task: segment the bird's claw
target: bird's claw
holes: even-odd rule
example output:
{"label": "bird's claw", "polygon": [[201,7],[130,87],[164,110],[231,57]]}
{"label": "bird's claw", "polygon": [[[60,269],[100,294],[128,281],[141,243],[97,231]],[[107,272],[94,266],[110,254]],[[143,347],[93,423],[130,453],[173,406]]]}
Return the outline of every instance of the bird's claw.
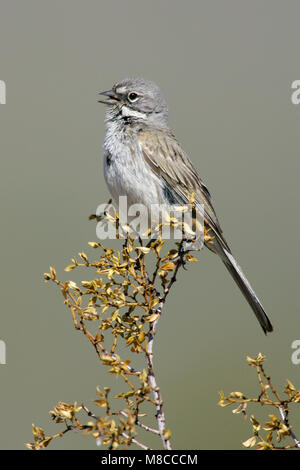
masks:
{"label": "bird's claw", "polygon": [[187,268],[185,267],[187,263],[186,256],[187,251],[185,249],[185,241],[184,239],[180,242],[179,247],[178,254],[178,258],[177,258],[183,268],[183,269],[187,271]]}

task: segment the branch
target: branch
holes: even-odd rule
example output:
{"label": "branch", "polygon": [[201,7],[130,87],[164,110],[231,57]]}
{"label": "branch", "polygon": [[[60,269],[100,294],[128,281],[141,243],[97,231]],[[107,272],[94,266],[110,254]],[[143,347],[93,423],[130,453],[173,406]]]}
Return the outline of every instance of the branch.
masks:
{"label": "branch", "polygon": [[168,295],[173,285],[176,281],[176,277],[179,269],[183,264],[181,258],[178,258],[174,272],[172,277],[168,284],[164,289],[164,295],[160,300],[159,305],[156,311],[159,315],[155,321],[150,324],[148,336],[148,342],[146,352],[148,371],[148,378],[150,385],[152,389],[153,396],[156,403],[156,417],[158,425],[159,432],[165,449],[170,450],[172,449],[170,441],[170,436],[168,432],[166,432],[165,423],[166,425],[165,415],[163,409],[163,403],[161,394],[160,389],[156,381],[153,365],[153,351],[154,337],[156,332],[156,328],[159,320]]}
{"label": "branch", "polygon": [[291,429],[286,415],[281,405],[279,408],[278,407],[282,419],[284,423],[289,429],[290,436],[291,436],[294,441],[297,448],[300,448],[300,442],[297,438],[295,434],[292,429]]}

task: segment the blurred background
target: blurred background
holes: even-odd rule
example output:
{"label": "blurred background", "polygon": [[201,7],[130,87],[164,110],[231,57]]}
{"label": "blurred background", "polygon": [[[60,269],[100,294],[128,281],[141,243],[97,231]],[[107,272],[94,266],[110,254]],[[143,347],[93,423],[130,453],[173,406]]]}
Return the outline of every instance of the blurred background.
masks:
{"label": "blurred background", "polygon": [[[85,338],[74,330],[70,313],[64,305],[59,290],[44,282],[42,274],[54,265],[61,280],[71,279],[74,273],[64,273],[64,268],[79,251],[95,254],[87,243],[96,239],[95,225],[87,217],[109,198],[102,171],[102,146],[104,135],[104,106],[97,103],[97,93],[128,76],[141,76],[155,81],[162,89],[169,105],[171,127],[211,191],[215,207],[228,242],[272,319],[275,332],[265,337],[248,305],[218,258],[206,250],[197,255],[199,261],[180,274],[176,289],[171,294],[160,322],[155,344],[155,367],[164,400],[168,427],[172,430],[173,444],[176,449],[241,449],[241,442],[251,436],[251,428],[248,422],[217,405],[219,389],[227,393],[239,389],[247,395],[259,395],[255,374],[244,359],[261,351],[269,358],[266,367],[280,391],[286,378],[300,386],[300,366],[292,363],[292,342],[300,338],[299,301],[299,135],[300,107],[291,103],[291,83],[299,78],[300,2],[274,0],[243,2],[238,0],[216,1],[145,0],[77,1],[2,0],[0,7],[0,79],[5,81],[7,89],[6,104],[0,106],[1,198],[1,302],[0,337],[7,347],[7,364],[0,366],[0,445],[2,449],[24,449],[24,443],[32,441],[31,423],[44,427],[48,433],[59,431],[59,426],[51,423],[48,412],[59,400],[92,403],[97,385],[107,385],[110,379]],[[52,443],[48,449],[95,449],[94,439],[70,434]],[[300,414],[295,411],[290,421],[300,432]],[[256,417],[267,416],[268,410],[253,410]],[[155,447],[159,443],[147,435],[147,443]]]}

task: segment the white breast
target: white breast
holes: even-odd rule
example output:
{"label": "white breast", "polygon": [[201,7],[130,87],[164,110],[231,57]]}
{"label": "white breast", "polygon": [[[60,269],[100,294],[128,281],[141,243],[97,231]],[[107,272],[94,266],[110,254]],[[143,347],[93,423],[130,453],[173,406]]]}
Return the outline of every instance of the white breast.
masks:
{"label": "white breast", "polygon": [[127,196],[127,201],[128,207],[133,204],[144,204],[149,210],[152,204],[157,204],[162,203],[163,198],[162,189],[162,183],[153,172],[142,156],[137,137],[131,136],[126,132],[111,128],[108,128],[104,144],[104,176],[110,192],[117,204],[120,196]]}

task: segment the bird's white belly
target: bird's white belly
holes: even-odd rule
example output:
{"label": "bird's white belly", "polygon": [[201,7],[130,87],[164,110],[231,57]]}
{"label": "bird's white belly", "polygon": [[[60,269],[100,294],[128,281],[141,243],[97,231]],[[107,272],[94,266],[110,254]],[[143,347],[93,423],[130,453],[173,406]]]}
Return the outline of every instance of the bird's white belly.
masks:
{"label": "bird's white belly", "polygon": [[[139,223],[139,232],[142,236],[147,233],[149,228],[156,231],[160,223],[163,222],[164,226],[168,226],[164,238],[178,238],[182,237],[182,229],[179,228],[180,236],[169,233],[168,213],[172,212],[173,205],[181,205],[175,201],[175,197],[172,192],[166,185],[163,179],[158,178],[151,168],[146,162],[138,146],[135,147],[130,141],[124,144],[111,135],[106,141],[104,148],[104,175],[109,190],[115,202],[120,215],[121,223],[129,223],[131,226],[134,222]],[[178,213],[178,220],[181,219],[182,214]]]}
{"label": "bird's white belly", "polygon": [[119,200],[120,196],[126,196],[128,210],[132,205],[141,204],[150,211],[153,205],[163,203],[163,192],[162,183],[152,171],[141,155],[136,159],[132,159],[126,151],[112,157],[110,155],[110,163],[105,156],[104,160],[104,173],[106,182],[110,192],[117,205],[119,205]]}

